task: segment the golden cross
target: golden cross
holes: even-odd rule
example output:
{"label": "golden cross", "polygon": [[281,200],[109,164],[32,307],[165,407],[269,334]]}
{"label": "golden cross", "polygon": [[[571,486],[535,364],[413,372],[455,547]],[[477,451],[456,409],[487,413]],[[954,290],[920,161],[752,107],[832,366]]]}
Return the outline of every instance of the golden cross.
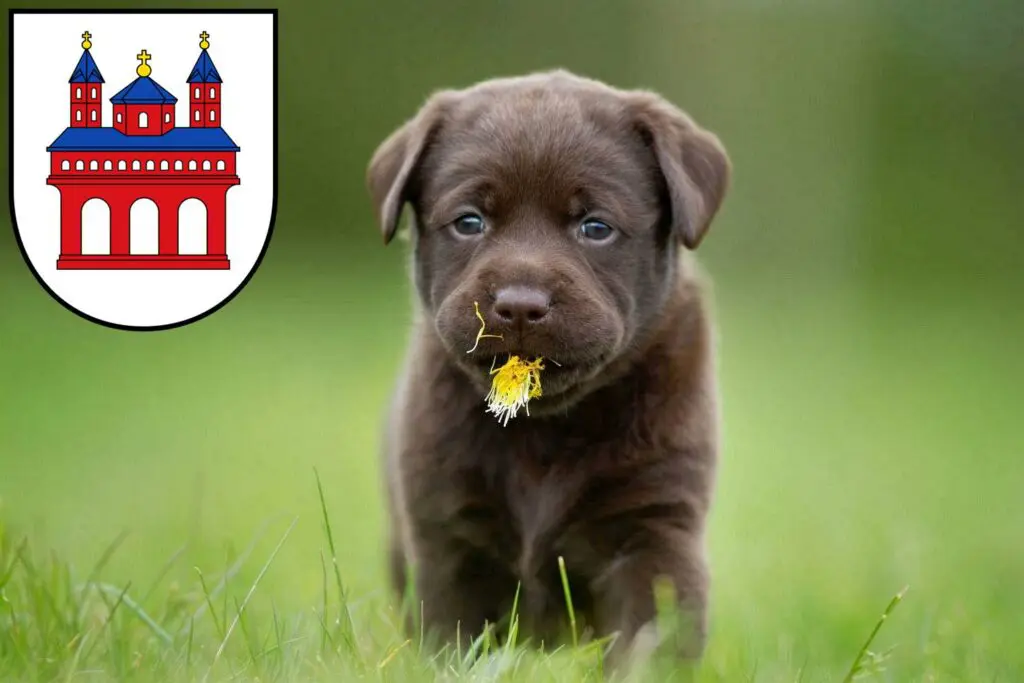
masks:
{"label": "golden cross", "polygon": [[209,34],[204,30],[200,35],[201,40],[200,45],[201,49],[209,49],[209,41],[208,43]]}
{"label": "golden cross", "polygon": [[207,32],[203,31],[200,35],[201,40],[205,41],[209,38],[209,34]]}
{"label": "golden cross", "polygon": [[141,77],[148,77],[151,73],[151,69],[146,62],[151,59],[151,56],[144,48],[137,57],[141,63],[136,70],[137,75]]}
{"label": "golden cross", "polygon": [[87,31],[82,34],[82,38],[86,41],[89,41],[91,37],[91,34]]}

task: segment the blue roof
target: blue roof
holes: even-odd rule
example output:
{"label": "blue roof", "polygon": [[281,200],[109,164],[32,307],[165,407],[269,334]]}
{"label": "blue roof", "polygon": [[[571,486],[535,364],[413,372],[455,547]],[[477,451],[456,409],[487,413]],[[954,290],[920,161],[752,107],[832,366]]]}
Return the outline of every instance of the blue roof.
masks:
{"label": "blue roof", "polygon": [[175,151],[239,151],[240,149],[222,128],[198,128],[176,127],[162,135],[126,135],[113,128],[73,128],[69,127],[48,147],[46,151]]}
{"label": "blue roof", "polygon": [[86,48],[81,56],[68,83],[103,83],[105,82],[89,50]]}
{"label": "blue roof", "polygon": [[222,80],[206,49],[203,49],[187,80],[188,83],[222,83]]}
{"label": "blue roof", "polygon": [[130,104],[134,103],[145,104],[163,103],[172,104],[177,102],[177,98],[161,86],[151,77],[137,77],[134,81],[110,98],[111,102],[117,104]]}

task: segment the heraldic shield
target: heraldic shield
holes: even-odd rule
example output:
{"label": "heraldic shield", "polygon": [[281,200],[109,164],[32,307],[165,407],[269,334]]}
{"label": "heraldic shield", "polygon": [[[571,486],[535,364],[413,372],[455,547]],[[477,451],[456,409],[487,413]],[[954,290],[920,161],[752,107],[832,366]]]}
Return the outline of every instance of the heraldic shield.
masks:
{"label": "heraldic shield", "polygon": [[10,126],[12,223],[25,260],[42,286],[65,307],[94,322],[117,328],[147,330],[175,327],[201,319],[230,301],[254,275],[270,243],[276,208],[277,174],[277,11],[64,12],[12,10],[10,14]]}

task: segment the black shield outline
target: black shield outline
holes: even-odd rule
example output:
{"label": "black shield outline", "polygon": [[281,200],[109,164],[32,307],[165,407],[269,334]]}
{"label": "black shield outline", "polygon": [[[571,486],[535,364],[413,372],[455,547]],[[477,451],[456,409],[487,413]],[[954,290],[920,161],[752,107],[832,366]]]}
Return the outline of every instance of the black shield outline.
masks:
{"label": "black shield outline", "polygon": [[[8,82],[9,207],[11,226],[23,259],[38,283],[54,300],[79,317],[104,327],[125,331],[154,332],[184,327],[197,322],[220,310],[235,298],[247,285],[260,267],[272,240],[276,221],[278,197],[278,168],[279,152],[278,148],[279,30],[277,8],[258,9],[254,8],[154,8],[136,9],[27,8],[10,8],[8,14]],[[272,99],[272,182],[273,194],[268,232],[261,251],[251,269],[232,292],[212,308],[183,321],[153,326],[133,326],[109,322],[95,317],[76,308],[60,297],[43,279],[28,256],[17,225],[15,208],[14,187],[14,26],[15,15],[53,14],[121,14],[134,15],[157,14],[269,14],[272,18],[272,46],[273,76]]]}

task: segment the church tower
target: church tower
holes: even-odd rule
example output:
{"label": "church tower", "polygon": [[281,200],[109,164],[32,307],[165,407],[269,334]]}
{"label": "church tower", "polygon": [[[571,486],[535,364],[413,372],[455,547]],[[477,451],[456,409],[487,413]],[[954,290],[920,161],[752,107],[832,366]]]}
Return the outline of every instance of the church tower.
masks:
{"label": "church tower", "polygon": [[70,127],[75,128],[102,128],[102,87],[104,80],[90,52],[91,44],[91,34],[87,31],[82,34],[83,40],[82,44],[83,52],[69,81],[70,85]]}
{"label": "church tower", "polygon": [[144,48],[136,57],[140,62],[136,70],[137,78],[111,98],[114,118],[114,128],[123,134],[156,136],[165,134],[173,129],[175,125],[174,108],[177,98],[165,89],[151,77],[152,69],[147,62],[153,58]]}
{"label": "church tower", "polygon": [[208,53],[209,44],[208,40],[209,34],[204,31],[200,35],[201,40],[200,44],[201,52],[188,78],[190,105],[189,125],[193,128],[205,127],[212,128],[221,126],[221,92],[222,80]]}

